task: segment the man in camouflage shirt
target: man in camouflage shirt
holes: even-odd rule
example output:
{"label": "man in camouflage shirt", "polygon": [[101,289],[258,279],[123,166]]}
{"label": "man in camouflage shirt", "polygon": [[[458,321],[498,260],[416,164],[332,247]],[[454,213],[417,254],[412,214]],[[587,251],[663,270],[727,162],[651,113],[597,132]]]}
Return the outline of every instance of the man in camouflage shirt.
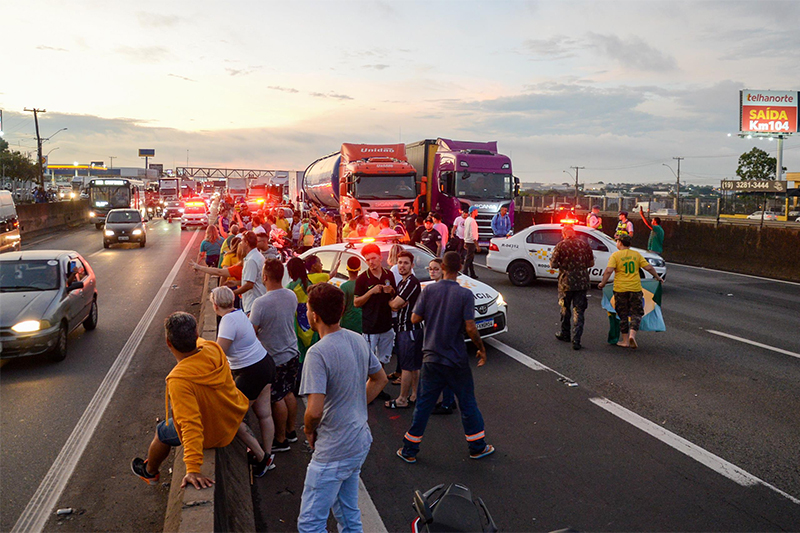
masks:
{"label": "man in camouflage shirt", "polygon": [[[555,335],[557,339],[566,342],[572,342],[573,350],[579,350],[581,346],[581,338],[584,326],[584,313],[587,307],[587,292],[590,287],[589,270],[594,264],[594,258],[593,253],[588,243],[578,238],[572,225],[564,225],[562,232],[563,240],[556,245],[553,251],[550,262],[551,268],[559,268],[558,285],[558,293],[561,310],[561,331]],[[573,315],[572,334],[570,334],[570,313]]]}

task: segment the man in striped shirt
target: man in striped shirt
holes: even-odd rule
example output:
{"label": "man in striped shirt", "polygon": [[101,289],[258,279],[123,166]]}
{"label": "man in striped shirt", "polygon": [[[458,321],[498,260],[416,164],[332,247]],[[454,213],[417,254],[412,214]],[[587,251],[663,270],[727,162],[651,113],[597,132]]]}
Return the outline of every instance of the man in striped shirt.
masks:
{"label": "man in striped shirt", "polygon": [[410,402],[416,401],[416,394],[422,360],[423,331],[421,323],[414,324],[411,320],[411,315],[421,291],[420,283],[413,273],[414,257],[412,253],[405,250],[397,254],[397,266],[402,279],[397,286],[397,295],[389,303],[392,310],[397,312],[397,325],[396,342],[397,352],[401,374],[401,383],[399,396],[395,399],[384,402],[386,407],[392,409],[405,409],[410,407]]}

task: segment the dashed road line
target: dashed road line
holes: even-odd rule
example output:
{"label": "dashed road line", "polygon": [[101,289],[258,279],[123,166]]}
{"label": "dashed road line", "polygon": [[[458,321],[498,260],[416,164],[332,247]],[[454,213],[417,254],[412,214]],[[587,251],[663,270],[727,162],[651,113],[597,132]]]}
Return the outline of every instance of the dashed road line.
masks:
{"label": "dashed road line", "polygon": [[[592,403],[684,454],[731,480],[745,487],[762,485],[783,496],[796,504],[800,504],[800,500],[710,452],[619,405],[603,397],[589,398]],[[572,380],[553,370],[525,354],[493,338],[485,339],[484,343],[490,345],[533,370],[548,370],[572,382]]]}
{"label": "dashed road line", "polygon": [[13,527],[11,532],[38,532],[42,531],[99,423],[148,328],[169,291],[174,280],[180,270],[197,235],[195,232],[185,247],[182,254],[166,278],[153,300],[117,357],[64,445],[34,494]]}
{"label": "dashed road line", "polygon": [[707,332],[716,335],[761,348],[783,354],[791,356],[796,358],[800,358],[800,354],[783,349],[775,347],[730,334],[710,329],[706,329]]}

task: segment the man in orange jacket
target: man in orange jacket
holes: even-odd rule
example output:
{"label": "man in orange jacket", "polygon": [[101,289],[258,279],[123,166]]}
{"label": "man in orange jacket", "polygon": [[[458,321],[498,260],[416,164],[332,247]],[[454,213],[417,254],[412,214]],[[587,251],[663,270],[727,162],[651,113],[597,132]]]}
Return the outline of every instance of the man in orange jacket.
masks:
{"label": "man in orange jacket", "polygon": [[[181,488],[190,483],[197,489],[209,487],[215,482],[200,473],[203,457],[203,449],[228,446],[235,437],[249,405],[247,398],[237,389],[225,354],[215,342],[198,339],[196,320],[191,314],[176,311],[165,320],[166,343],[178,363],[166,378],[167,386],[166,397],[167,419],[158,424],[155,436],[150,445],[147,459],[135,458],[131,463],[132,472],[152,486],[159,482],[159,467],[168,456],[172,447],[183,444],[186,474],[182,481]],[[169,402],[171,398],[173,417],[169,419]]]}

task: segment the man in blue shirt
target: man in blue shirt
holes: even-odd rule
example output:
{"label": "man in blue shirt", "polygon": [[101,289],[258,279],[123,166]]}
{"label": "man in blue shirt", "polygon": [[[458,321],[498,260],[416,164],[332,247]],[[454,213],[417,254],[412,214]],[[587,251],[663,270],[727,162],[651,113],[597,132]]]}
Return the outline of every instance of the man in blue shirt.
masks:
{"label": "man in blue shirt", "polygon": [[494,446],[485,443],[484,422],[474,395],[474,384],[464,338],[466,333],[477,348],[478,367],[486,364],[486,352],[474,320],[474,297],[469,289],[461,287],[456,280],[461,266],[460,256],[455,252],[447,252],[443,259],[444,280],[428,286],[421,293],[413,310],[411,322],[415,324],[424,321],[423,361],[417,400],[412,426],[404,436],[403,447],[397,450],[396,454],[407,463],[415,463],[424,431],[440,394],[448,386],[457,396],[462,415],[462,421],[471,459],[479,459],[495,452]]}
{"label": "man in blue shirt", "polygon": [[497,214],[492,218],[491,225],[493,233],[495,237],[505,237],[509,236],[513,233],[513,229],[507,207],[503,206]]}

